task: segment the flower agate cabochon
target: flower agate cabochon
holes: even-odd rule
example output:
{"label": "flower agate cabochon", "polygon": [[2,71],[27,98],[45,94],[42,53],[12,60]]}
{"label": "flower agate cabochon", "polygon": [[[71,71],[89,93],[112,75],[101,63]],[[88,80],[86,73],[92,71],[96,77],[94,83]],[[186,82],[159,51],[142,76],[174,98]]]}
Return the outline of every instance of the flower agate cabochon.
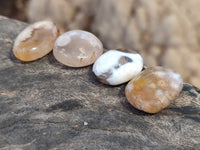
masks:
{"label": "flower agate cabochon", "polygon": [[127,98],[131,105],[140,110],[150,113],[156,113],[160,111],[166,107],[178,96],[181,91],[183,86],[183,82],[181,76],[177,73],[176,73],[169,69],[161,67],[151,67],[153,68],[148,68],[145,70],[139,75],[134,79],[129,82],[125,89],[125,94]]}
{"label": "flower agate cabochon", "polygon": [[132,79],[140,73],[143,67],[143,60],[140,54],[136,53],[124,52],[117,50],[109,50],[98,58],[96,62],[94,63],[93,67],[93,71],[95,75],[96,75],[100,82],[110,85],[118,85],[126,82]]}
{"label": "flower agate cabochon", "polygon": [[82,67],[87,66],[93,64],[96,60],[103,52],[103,46],[100,40],[94,35],[93,34],[86,31],[78,30],[74,30],[67,32],[58,37],[58,39],[56,40],[54,48],[53,53],[56,59],[61,63],[68,66],[73,67]]}
{"label": "flower agate cabochon", "polygon": [[44,56],[50,52],[53,48],[56,40],[59,35],[59,30],[53,22],[49,21],[41,21],[33,24],[24,29],[17,37],[14,43],[13,50],[14,55],[20,60],[23,61],[32,61],[40,58]]}

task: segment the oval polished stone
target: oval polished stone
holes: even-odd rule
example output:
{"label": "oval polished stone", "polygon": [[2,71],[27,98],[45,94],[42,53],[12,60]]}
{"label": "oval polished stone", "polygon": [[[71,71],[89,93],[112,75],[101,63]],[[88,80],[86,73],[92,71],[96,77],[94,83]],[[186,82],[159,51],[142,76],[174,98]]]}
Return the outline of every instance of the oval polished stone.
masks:
{"label": "oval polished stone", "polygon": [[160,111],[169,105],[179,94],[182,89],[183,85],[183,82],[181,76],[177,73],[176,73],[169,69],[161,67],[154,67],[152,68],[148,68],[145,70],[134,79],[129,82],[125,89],[125,94],[127,98],[131,105],[140,110],[150,113],[156,113]]}
{"label": "oval polished stone", "polygon": [[93,71],[99,80],[101,82],[105,84],[112,85],[118,85],[126,82],[130,80],[140,73],[143,67],[143,60],[140,54],[136,53],[124,52],[117,50],[109,50],[98,58],[96,62],[94,63],[93,67]]}
{"label": "oval polished stone", "polygon": [[14,44],[13,48],[13,52],[14,54],[19,60],[24,61],[32,61],[40,58],[44,56],[50,52],[53,48],[56,40],[59,35],[59,30],[55,25],[55,24],[50,21],[41,21],[33,24],[24,29],[17,37]]}
{"label": "oval polished stone", "polygon": [[56,59],[61,63],[68,66],[73,67],[80,67],[87,66],[93,64],[96,60],[103,52],[103,46],[100,40],[95,36],[93,34],[86,31],[78,30],[74,30],[67,32],[58,37],[58,39],[56,40],[54,48],[53,53]]}

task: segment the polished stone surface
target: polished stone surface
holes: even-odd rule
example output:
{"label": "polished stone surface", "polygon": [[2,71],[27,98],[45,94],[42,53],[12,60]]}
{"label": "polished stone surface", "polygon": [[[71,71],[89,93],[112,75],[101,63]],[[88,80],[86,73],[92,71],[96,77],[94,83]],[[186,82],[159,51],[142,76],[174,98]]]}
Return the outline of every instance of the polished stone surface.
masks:
{"label": "polished stone surface", "polygon": [[103,52],[103,46],[100,40],[94,35],[93,34],[86,31],[80,30],[71,30],[73,31],[69,31],[61,35],[56,41],[53,53],[56,59],[61,63],[68,66],[73,67],[82,67],[87,66],[93,64],[96,60]]}
{"label": "polished stone surface", "polygon": [[40,58],[44,56],[50,52],[53,48],[55,41],[59,35],[59,30],[54,23],[53,23],[49,21],[41,21],[33,24],[24,29],[17,37],[14,44],[13,48],[13,52],[14,54],[19,60],[24,61],[32,61]]}
{"label": "polished stone surface", "polygon": [[156,113],[162,110],[170,104],[174,99],[178,97],[183,86],[183,82],[181,76],[177,73],[176,73],[169,69],[162,67],[157,67],[148,68],[145,70],[139,75],[134,79],[130,81],[126,87],[125,92],[127,98],[131,105],[140,110],[142,110],[149,113]]}
{"label": "polished stone surface", "polygon": [[141,71],[143,67],[143,60],[140,54],[137,53],[125,52],[117,50],[109,50],[98,58],[96,62],[94,63],[93,67],[93,71],[99,80],[101,82],[105,84],[112,85],[118,85],[126,82],[132,79],[141,72]]}

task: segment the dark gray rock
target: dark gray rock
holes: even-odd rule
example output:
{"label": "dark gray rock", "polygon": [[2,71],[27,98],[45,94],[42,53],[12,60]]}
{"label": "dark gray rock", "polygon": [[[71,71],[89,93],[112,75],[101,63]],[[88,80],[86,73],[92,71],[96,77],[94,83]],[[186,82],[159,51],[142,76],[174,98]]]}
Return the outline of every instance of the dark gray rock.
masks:
{"label": "dark gray rock", "polygon": [[200,106],[194,102],[200,103],[200,90],[189,84],[185,84],[180,96],[170,106],[159,113],[153,115],[144,113],[133,108],[127,101],[124,94],[124,89],[125,85],[114,87],[107,86],[99,83],[93,75],[91,66],[84,68],[75,69],[64,66],[57,62],[51,53],[39,60],[28,63],[24,63],[17,60],[12,53],[12,48],[13,42],[18,33],[25,28],[27,24],[2,17],[0,17],[0,148],[4,150],[23,149],[31,150],[62,149],[114,149],[167,149],[200,149]]}

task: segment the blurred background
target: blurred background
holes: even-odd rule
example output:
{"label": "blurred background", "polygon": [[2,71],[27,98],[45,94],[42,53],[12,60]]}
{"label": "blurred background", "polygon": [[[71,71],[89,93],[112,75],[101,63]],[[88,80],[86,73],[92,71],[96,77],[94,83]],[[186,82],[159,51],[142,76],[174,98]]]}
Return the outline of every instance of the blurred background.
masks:
{"label": "blurred background", "polygon": [[143,56],[145,65],[152,66],[160,65],[173,69],[181,74],[185,82],[188,82],[200,88],[200,19],[199,15],[200,9],[200,0],[121,0],[0,0],[0,15],[6,16],[30,23],[46,19],[49,19],[55,22],[63,32],[73,29],[81,29],[91,31],[102,40],[104,47],[108,49],[123,48],[140,50],[140,51]]}

